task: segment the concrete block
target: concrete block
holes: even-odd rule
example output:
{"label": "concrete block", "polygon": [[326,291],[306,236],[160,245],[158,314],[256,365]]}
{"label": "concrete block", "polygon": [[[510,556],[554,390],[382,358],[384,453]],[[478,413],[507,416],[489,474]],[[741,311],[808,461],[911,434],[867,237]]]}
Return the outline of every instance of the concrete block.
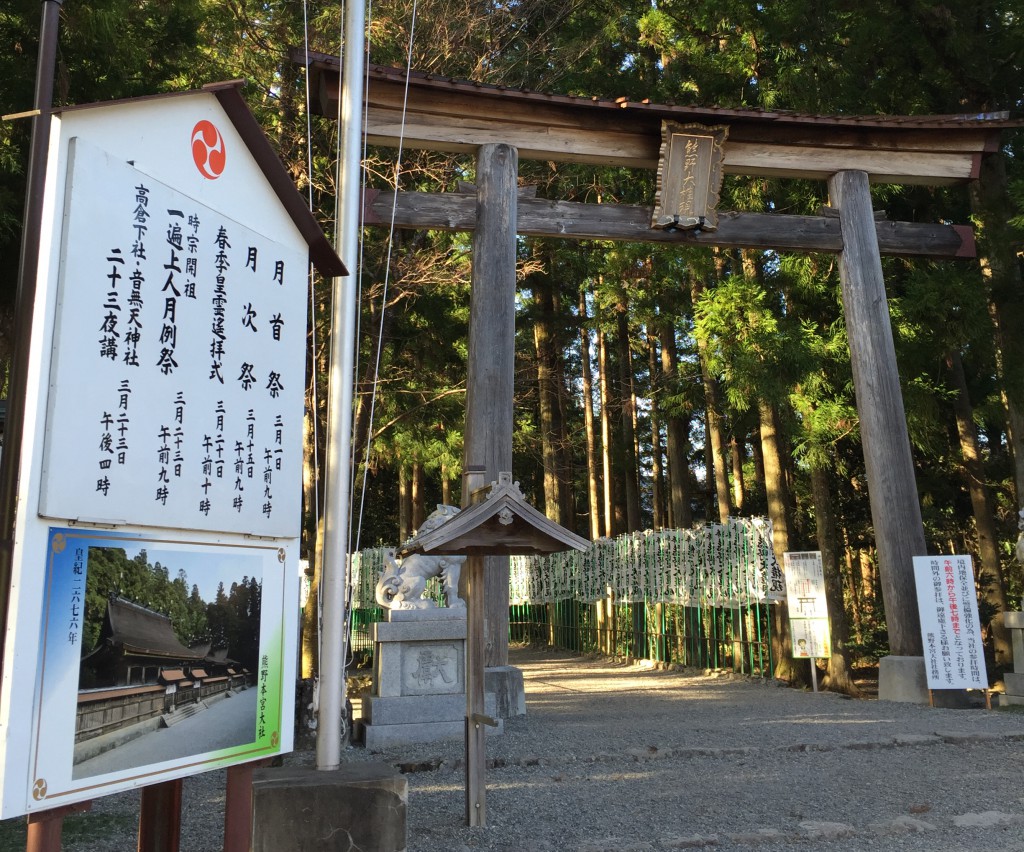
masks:
{"label": "concrete block", "polygon": [[369,697],[364,706],[364,719],[366,723],[378,726],[400,724],[424,723],[461,720],[465,715],[465,696],[461,695],[437,695],[390,697]]}
{"label": "concrete block", "polygon": [[[372,696],[366,699],[363,706],[363,717],[366,723],[381,726],[386,725],[423,723],[447,721],[463,721],[466,715],[466,701],[464,693],[456,695],[439,695],[388,697],[380,697]],[[496,703],[494,694],[485,693],[485,714],[496,717]]]}
{"label": "concrete block", "polygon": [[1001,694],[997,696],[997,706],[1024,706],[1024,695],[1018,696],[1019,695]]}
{"label": "concrete block", "polygon": [[448,619],[392,623],[380,622],[373,624],[373,633],[375,641],[381,643],[420,641],[436,641],[465,640],[467,635],[466,620]]}
{"label": "concrete block", "polygon": [[375,645],[374,678],[374,690],[376,694],[383,696],[398,696],[402,694],[402,649],[400,645],[389,643]]}
{"label": "concrete block", "polygon": [[1008,695],[1024,697],[1024,673],[1008,672],[1004,676],[1005,693]]}
{"label": "concrete block", "polygon": [[972,694],[963,689],[933,690],[932,697],[932,705],[937,708],[948,709],[969,709],[982,706],[984,702],[983,698],[978,698],[976,694]]}
{"label": "concrete block", "polygon": [[879,699],[898,702],[925,704],[929,703],[925,661],[924,657],[897,656],[891,655],[881,658],[879,668]]}
{"label": "concrete block", "polygon": [[388,609],[386,620],[391,623],[430,620],[460,620],[465,623],[467,617],[465,605],[460,599],[461,606],[451,608],[445,607],[406,610],[400,609]]}
{"label": "concrete block", "polygon": [[497,718],[506,719],[518,716],[526,715],[526,704],[523,672],[514,666],[505,666],[489,667],[485,669],[485,691],[494,694],[496,705],[493,715]]}
{"label": "concrete block", "polygon": [[[378,751],[397,746],[446,740],[462,740],[465,735],[465,715],[459,721],[379,725],[366,724],[364,728],[365,746],[369,751]],[[499,720],[498,728],[486,727],[486,733],[490,736],[503,734],[503,720]]]}
{"label": "concrete block", "polygon": [[329,850],[358,849],[362,852],[403,852],[407,847],[408,780],[393,767],[371,763],[356,763],[331,771],[302,767],[255,769],[253,775],[253,833],[252,852],[325,852]]}
{"label": "concrete block", "polygon": [[1003,616],[1004,624],[1007,629],[1020,629],[1024,630],[1024,612],[1012,611],[1004,611]]}

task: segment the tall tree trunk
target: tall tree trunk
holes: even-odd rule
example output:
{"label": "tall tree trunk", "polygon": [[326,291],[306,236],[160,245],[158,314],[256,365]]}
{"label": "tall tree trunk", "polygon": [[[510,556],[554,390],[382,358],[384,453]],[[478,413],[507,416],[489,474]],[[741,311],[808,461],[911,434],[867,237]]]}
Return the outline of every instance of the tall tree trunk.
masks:
{"label": "tall tree trunk", "polygon": [[653,528],[662,529],[666,527],[664,492],[664,478],[662,466],[663,450],[662,451],[660,401],[662,381],[659,372],[659,357],[657,349],[657,340],[654,334],[648,332],[648,364],[651,387],[651,404],[650,411],[652,458],[652,492]]}
{"label": "tall tree trunk", "polygon": [[621,417],[623,461],[623,479],[625,488],[627,532],[641,530],[641,520],[638,477],[639,470],[636,449],[635,408],[632,387],[633,372],[628,323],[628,306],[624,298],[617,306],[617,332],[616,336],[619,373],[619,384],[621,399]]}
{"label": "tall tree trunk", "polygon": [[585,287],[581,287],[579,298],[580,339],[583,393],[584,422],[586,434],[586,450],[587,454],[589,527],[591,540],[596,540],[601,534],[599,479],[596,436],[593,409],[593,397],[590,336],[588,321]]}
{"label": "tall tree trunk", "polygon": [[1016,252],[1018,241],[1011,220],[1015,214],[1010,195],[1005,159],[1001,153],[982,158],[979,177],[970,187],[971,204],[978,226],[979,258],[983,274],[990,288],[990,314],[995,333],[997,364],[1002,384],[1002,394],[1007,413],[1007,435],[1014,463],[1014,479],[1018,511],[1024,507],[1024,336],[1019,332],[1024,326],[1024,285]]}
{"label": "tall tree trunk", "polygon": [[831,494],[828,471],[820,464],[811,464],[810,475],[818,549],[822,556],[827,606],[829,615],[832,652],[827,665],[827,674],[824,684],[825,688],[853,696],[860,696],[860,691],[854,682],[851,668],[849,627],[844,602],[839,534]]}
{"label": "tall tree trunk", "polygon": [[442,463],[440,470],[441,484],[441,496],[442,504],[448,506],[452,505],[451,501],[452,497],[451,480],[446,466]]}
{"label": "tall tree trunk", "polygon": [[[689,420],[674,413],[667,420],[667,454],[669,475],[671,520],[672,525],[677,528],[690,528],[693,524],[691,503],[690,474],[688,461],[689,453]],[[661,355],[663,379],[671,379],[673,391],[678,380],[678,366],[674,330],[666,323],[661,329]]]}
{"label": "tall tree trunk", "polygon": [[607,342],[605,333],[599,330],[598,334],[600,398],[601,439],[602,453],[604,518],[605,522],[605,537],[612,538],[615,534],[613,495],[612,485],[613,481],[611,451],[611,409],[610,374]]}
{"label": "tall tree trunk", "polygon": [[301,678],[306,679],[316,677],[319,673],[319,595],[322,573],[323,518],[318,523],[318,533],[315,538],[316,546],[310,557],[310,569],[312,573],[310,589],[303,611],[301,634]]}
{"label": "tall tree trunk", "polygon": [[425,475],[422,462],[417,461],[413,463],[411,482],[411,527],[414,532],[419,530],[427,515],[425,501]]}
{"label": "tall tree trunk", "polygon": [[969,491],[974,517],[980,563],[976,576],[983,598],[995,611],[989,626],[992,636],[996,664],[1001,667],[1013,665],[1012,650],[1008,631],[1003,624],[1002,613],[1007,610],[1006,585],[1001,564],[992,498],[987,483],[962,360],[959,352],[954,350],[947,354],[946,361],[954,391],[953,406],[963,460],[963,471]]}
{"label": "tall tree trunk", "polygon": [[[721,395],[716,380],[711,374],[708,364],[707,345],[705,341],[698,339],[698,354],[705,396],[708,445],[710,446],[711,461],[708,472],[709,479],[713,476],[717,506],[718,519],[723,523],[727,522],[730,514],[730,501],[728,475],[725,458],[725,441],[723,432]],[[705,288],[703,284],[695,274],[690,277],[692,301],[696,307]]]}
{"label": "tall tree trunk", "polygon": [[858,642],[863,642],[863,635],[864,623],[859,581],[859,562],[855,563],[855,554],[850,542],[849,530],[844,526],[842,532],[844,547],[844,554],[846,565],[846,577],[853,621],[853,632]]}
{"label": "tall tree trunk", "polygon": [[563,340],[562,329],[568,325],[564,318],[559,317],[561,302],[553,294],[553,312],[560,320],[556,328],[556,342],[553,367],[556,384],[557,409],[559,413],[557,434],[556,453],[558,464],[558,485],[560,509],[564,526],[575,532],[577,524],[577,510],[573,445],[568,433],[569,415],[568,370],[564,353],[568,343]]}
{"label": "tall tree trunk", "polygon": [[[790,533],[791,527],[789,515],[790,497],[782,464],[776,412],[770,404],[760,400],[758,407],[760,420],[762,455],[764,460],[765,482],[769,516],[773,529],[773,545],[777,559],[781,565],[784,559],[784,553],[790,550]],[[773,606],[774,627],[772,641],[776,677],[791,682],[805,682],[805,676],[794,664],[788,620],[782,606]]]}
{"label": "tall tree trunk", "polygon": [[759,425],[753,429],[751,449],[752,450],[753,472],[753,483],[757,491],[758,501],[764,496],[765,486],[764,461],[763,456],[760,429]]}
{"label": "tall tree trunk", "polygon": [[399,542],[405,542],[412,534],[412,487],[408,469],[404,464],[400,464],[398,476],[399,494]]}
{"label": "tall tree trunk", "polygon": [[302,480],[303,502],[302,553],[309,559],[316,546],[316,532],[321,503],[319,497],[317,459],[315,444],[315,415],[314,408],[309,402],[311,396],[307,393],[306,413],[303,419],[303,457]]}
{"label": "tall tree trunk", "polygon": [[542,450],[545,515],[558,524],[564,525],[566,521],[562,516],[562,505],[560,483],[560,462],[558,448],[561,436],[559,407],[554,367],[554,335],[552,318],[550,285],[545,275],[536,275],[531,280],[535,312],[533,328],[536,356],[536,364]]}
{"label": "tall tree trunk", "polygon": [[744,458],[745,441],[739,441],[734,433],[730,438],[730,453],[732,465],[733,481],[733,501],[735,505],[737,515],[742,516],[745,502],[745,481],[743,468]]}
{"label": "tall tree trunk", "polygon": [[379,348],[386,348],[390,342],[397,312],[393,310],[385,310],[382,318],[380,312],[381,306],[374,301],[371,305],[371,315],[366,325],[370,336],[369,349],[375,356],[366,359],[363,371],[356,390],[356,405],[353,421],[352,456],[353,460],[353,469],[358,471],[365,457],[367,443],[370,439],[372,400],[376,382],[376,353]]}

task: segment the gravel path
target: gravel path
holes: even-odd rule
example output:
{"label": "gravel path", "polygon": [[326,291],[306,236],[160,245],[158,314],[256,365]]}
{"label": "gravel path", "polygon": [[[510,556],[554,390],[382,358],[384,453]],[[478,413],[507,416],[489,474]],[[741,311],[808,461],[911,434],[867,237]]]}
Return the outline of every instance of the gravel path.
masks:
{"label": "gravel path", "polygon": [[[506,721],[505,734],[488,740],[488,827],[472,829],[463,826],[462,742],[416,746],[374,755],[361,748],[345,749],[344,760],[381,760],[401,767],[409,779],[409,852],[630,852],[694,848],[725,850],[951,850],[1024,850],[1024,716],[1018,712],[939,709],[802,692],[761,681],[657,670],[554,652],[513,649],[511,662],[525,671],[529,715]],[[214,772],[185,781],[183,851],[215,852],[221,848],[224,773]],[[107,822],[101,838],[74,840],[65,832],[64,850],[79,852],[133,849],[131,822],[137,812],[138,795],[124,794],[97,802],[83,824],[102,816]],[[288,763],[309,763],[308,752],[288,756]]]}

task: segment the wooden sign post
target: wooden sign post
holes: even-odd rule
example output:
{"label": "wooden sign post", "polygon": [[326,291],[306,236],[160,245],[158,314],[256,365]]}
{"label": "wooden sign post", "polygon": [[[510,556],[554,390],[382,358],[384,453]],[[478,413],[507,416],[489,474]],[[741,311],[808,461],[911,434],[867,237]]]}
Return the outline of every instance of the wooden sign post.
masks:
{"label": "wooden sign post", "polygon": [[489,555],[544,555],[570,549],[585,551],[590,543],[550,520],[527,503],[510,472],[501,472],[489,487],[481,488],[482,472],[479,466],[467,468],[464,485],[469,495],[469,506],[438,528],[411,541],[402,554],[466,555],[463,575],[467,580],[467,617],[465,754],[466,774],[466,823],[470,826],[486,826],[485,749],[487,727],[497,724],[484,713],[484,671],[485,557]]}

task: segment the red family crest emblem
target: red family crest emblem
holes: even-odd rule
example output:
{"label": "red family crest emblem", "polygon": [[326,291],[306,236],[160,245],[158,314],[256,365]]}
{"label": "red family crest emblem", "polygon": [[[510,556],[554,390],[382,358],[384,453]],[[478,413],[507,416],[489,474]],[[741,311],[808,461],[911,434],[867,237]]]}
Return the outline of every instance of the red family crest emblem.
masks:
{"label": "red family crest emblem", "polygon": [[226,156],[225,143],[222,135],[216,126],[208,120],[201,120],[194,126],[191,139],[192,155],[197,168],[204,177],[211,180],[215,180],[223,173],[226,163]]}

